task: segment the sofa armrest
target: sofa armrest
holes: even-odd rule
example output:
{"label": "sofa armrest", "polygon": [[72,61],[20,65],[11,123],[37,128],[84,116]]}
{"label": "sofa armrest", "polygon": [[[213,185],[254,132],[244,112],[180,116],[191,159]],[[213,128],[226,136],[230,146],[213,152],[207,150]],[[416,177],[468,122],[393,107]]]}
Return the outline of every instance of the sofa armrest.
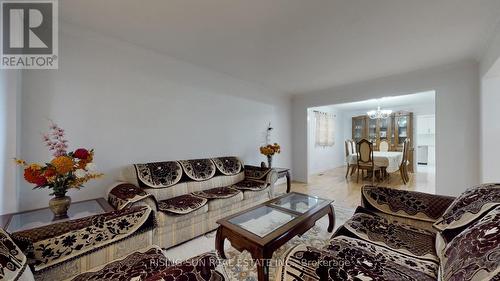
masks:
{"label": "sofa armrest", "polygon": [[157,203],[153,195],[147,192],[143,189],[132,184],[128,183],[119,183],[111,188],[108,194],[108,201],[116,210],[120,210],[125,208],[129,208],[133,206],[149,206],[153,211],[157,211]]}
{"label": "sofa armrest", "polygon": [[150,207],[138,206],[68,221],[65,221],[40,227],[12,233],[13,238],[27,256],[30,264],[36,272],[76,259],[88,254],[144,232],[149,231],[155,226],[155,219]]}
{"label": "sofa armrest", "polygon": [[435,222],[445,211],[455,198],[449,196],[435,195],[426,193],[396,189],[392,188],[371,186],[367,185],[362,187],[362,206],[369,210],[378,211],[390,215],[424,221],[431,222]]}
{"label": "sofa armrest", "polygon": [[278,174],[277,173],[274,169],[265,167],[255,166],[249,165],[245,165],[245,180],[250,180],[264,182],[269,186],[270,186],[270,196],[274,198],[274,185],[278,178]]}

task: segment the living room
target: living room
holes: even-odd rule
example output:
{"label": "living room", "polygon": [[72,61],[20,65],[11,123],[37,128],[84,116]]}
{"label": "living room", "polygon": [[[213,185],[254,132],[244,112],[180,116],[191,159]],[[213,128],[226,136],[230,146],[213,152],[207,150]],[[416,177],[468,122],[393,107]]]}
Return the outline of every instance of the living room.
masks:
{"label": "living room", "polygon": [[[0,280],[105,280],[103,271],[114,271],[117,264],[132,264],[131,259],[153,260],[165,263],[127,276],[141,280],[191,280],[347,280],[371,276],[360,264],[351,269],[337,254],[320,258],[336,257],[329,273],[294,263],[293,256],[308,247],[325,249],[329,244],[352,250],[360,240],[380,248],[387,259],[398,259],[417,264],[417,271],[396,262],[384,266],[404,275],[380,274],[382,280],[415,279],[436,280],[439,273],[444,280],[491,280],[498,277],[500,260],[495,256],[485,265],[486,253],[477,248],[478,260],[456,261],[446,255],[460,240],[454,229],[467,230],[499,213],[500,198],[498,185],[481,185],[498,181],[498,116],[500,69],[500,2],[495,0],[473,1],[299,1],[291,0],[253,1],[149,1],[88,0],[62,1],[49,0],[51,14],[30,1],[2,1],[3,29],[2,67],[0,77],[0,212],[3,237],[12,237],[19,254],[0,253],[16,262],[0,266]],[[323,165],[321,161],[330,161],[325,147],[311,157],[313,111],[370,100],[379,102],[381,109],[418,112],[415,100],[395,106],[383,103],[391,98],[433,92],[435,124],[435,159],[430,180],[420,180],[427,171],[405,171],[401,157],[392,174],[369,164],[358,181],[355,173],[346,178],[345,140],[350,139],[352,113],[342,115],[342,127],[333,127],[334,165]],[[351,222],[372,215],[405,224],[425,228],[425,238],[435,249],[442,231],[445,243],[443,249],[424,254],[413,251],[410,245],[398,246],[354,232]],[[462,204],[468,188],[489,195],[486,201],[464,201],[477,207],[447,226],[431,226]],[[84,239],[86,227],[100,220],[118,225],[117,216],[127,218],[127,231]],[[6,65],[4,58],[22,58],[33,55],[56,60],[57,66]],[[51,247],[59,256],[38,250],[73,234],[88,242],[70,250]],[[22,14],[31,9],[40,26],[53,32],[48,40],[34,24],[23,28]],[[389,192],[393,198],[405,198],[400,208],[375,200],[380,192]],[[377,154],[379,142],[362,143],[358,140],[351,154],[363,159],[364,144]],[[485,266],[460,279],[456,269],[474,262]],[[19,41],[39,39],[37,51],[23,53]],[[210,260],[209,270],[191,271],[186,266],[202,259]],[[377,110],[376,103],[344,112]],[[499,251],[499,231],[489,236]],[[36,53],[45,46],[51,46],[51,55]],[[72,160],[65,174],[61,170],[65,160]],[[417,197],[415,190],[437,197]],[[439,215],[427,213],[424,207],[439,211]],[[183,273],[170,279],[175,269]],[[408,149],[417,149],[417,139]],[[438,201],[443,206],[427,206]]]}

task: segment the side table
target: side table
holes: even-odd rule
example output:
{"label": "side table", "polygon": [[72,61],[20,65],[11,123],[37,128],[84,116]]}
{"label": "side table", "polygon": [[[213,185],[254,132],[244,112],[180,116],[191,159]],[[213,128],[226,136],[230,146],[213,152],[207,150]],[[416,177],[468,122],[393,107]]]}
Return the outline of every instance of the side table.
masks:
{"label": "side table", "polygon": [[287,188],[286,192],[289,193],[291,190],[291,182],[290,169],[288,168],[274,168],[276,171],[278,175],[278,179],[281,178],[286,177],[287,183]]}
{"label": "side table", "polygon": [[68,218],[57,220],[53,220],[53,214],[48,207],[34,210],[23,211],[21,212],[3,215],[0,216],[0,226],[5,230],[10,233],[43,226],[51,224],[85,217],[108,212],[115,210],[104,198],[97,198],[88,200],[72,203],[68,211]]}

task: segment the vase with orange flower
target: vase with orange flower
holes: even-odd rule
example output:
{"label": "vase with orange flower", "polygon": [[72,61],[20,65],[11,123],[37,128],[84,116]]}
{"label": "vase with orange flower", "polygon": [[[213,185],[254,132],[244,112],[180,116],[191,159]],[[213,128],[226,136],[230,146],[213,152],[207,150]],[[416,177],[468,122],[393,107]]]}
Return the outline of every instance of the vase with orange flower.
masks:
{"label": "vase with orange flower", "polygon": [[281,152],[281,148],[279,144],[277,143],[273,143],[275,144],[270,144],[263,146],[260,147],[260,153],[266,156],[267,157],[268,167],[271,168],[272,166],[273,155],[278,154]]}
{"label": "vase with orange flower", "polygon": [[64,130],[52,122],[49,132],[43,135],[43,139],[46,145],[53,155],[53,159],[48,163],[43,164],[29,163],[20,159],[16,159],[16,163],[24,167],[24,177],[27,182],[35,185],[34,189],[48,188],[53,191],[49,194],[54,196],[49,202],[49,208],[54,214],[54,219],[61,219],[67,217],[67,212],[71,203],[71,198],[65,194],[71,189],[79,189],[89,180],[101,177],[103,174],[95,172],[95,164],[93,163],[94,151],[81,148],[74,151],[67,151],[68,147]]}

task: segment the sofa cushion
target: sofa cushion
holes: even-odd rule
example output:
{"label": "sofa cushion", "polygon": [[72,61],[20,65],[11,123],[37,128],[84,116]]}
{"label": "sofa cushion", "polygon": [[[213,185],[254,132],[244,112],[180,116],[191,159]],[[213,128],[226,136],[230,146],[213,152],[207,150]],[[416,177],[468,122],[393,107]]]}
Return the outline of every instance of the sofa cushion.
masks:
{"label": "sofa cushion", "polygon": [[269,187],[266,188],[261,190],[252,191],[254,190],[243,190],[243,192],[244,200],[253,199],[260,198],[264,198],[268,199],[270,198],[269,193]]}
{"label": "sofa cushion", "polygon": [[443,280],[487,280],[500,273],[500,207],[496,207],[478,221],[468,227],[456,236],[447,246],[444,251],[444,257],[442,261],[443,275]]}
{"label": "sofa cushion", "polygon": [[216,171],[215,163],[210,159],[194,159],[192,160],[180,160],[179,162],[182,166],[184,171],[189,178],[196,181],[202,181],[207,180],[213,177]]}
{"label": "sofa cushion", "polygon": [[406,255],[413,256],[417,258],[425,258],[438,262],[439,260],[436,254],[435,245],[435,236],[432,232],[415,228],[409,225],[397,222],[390,222],[379,216],[366,213],[357,213],[343,225],[346,229],[358,238],[382,246],[392,249]]}
{"label": "sofa cushion", "polygon": [[381,212],[392,214],[399,216],[426,221],[433,222],[440,216],[453,199],[451,197],[434,195],[425,193],[402,190],[392,188],[371,186],[363,186],[362,191],[362,197],[372,207]]}
{"label": "sofa cushion", "polygon": [[198,197],[191,194],[186,194],[179,196],[164,200],[158,202],[158,210],[165,212],[168,212],[176,214],[187,214],[192,212],[202,207],[209,201],[205,198]]}
{"label": "sofa cushion", "polygon": [[160,271],[153,275],[144,279],[146,281],[197,281],[222,281],[227,280],[223,273],[222,265],[219,261],[215,253],[206,253],[177,264],[170,266],[165,269]]}
{"label": "sofa cushion", "polygon": [[318,249],[310,246],[300,245],[292,249],[286,256],[283,265],[278,268],[276,279],[280,281],[297,280],[414,280],[422,281],[431,280],[437,280],[438,264],[432,261],[414,258],[386,248],[353,238],[343,236],[339,236],[331,240],[329,245],[322,249]]}
{"label": "sofa cushion", "polygon": [[259,191],[265,189],[268,185],[268,183],[264,181],[254,180],[245,179],[245,180],[239,182],[233,185],[232,187],[239,190],[244,190]]}
{"label": "sofa cushion", "polygon": [[239,191],[238,192],[238,193],[233,196],[228,198],[218,199],[210,199],[208,202],[208,210],[210,211],[217,210],[224,207],[232,205],[241,201],[243,201],[243,192]]}
{"label": "sofa cushion", "polygon": [[457,197],[440,218],[435,222],[433,226],[440,231],[449,230],[467,226],[467,225],[476,220],[495,206],[500,205],[500,184],[484,184],[482,185],[476,186],[467,190]]}
{"label": "sofa cushion", "polygon": [[171,266],[171,262],[169,262],[159,247],[155,246],[149,248],[143,249],[132,253],[122,259],[115,260],[105,265],[85,273],[79,275],[72,279],[73,281],[102,280],[143,280]]}
{"label": "sofa cushion", "polygon": [[166,162],[158,162],[142,164],[134,164],[136,171],[139,186],[147,188],[163,188],[168,187],[174,185],[179,182],[182,177],[182,170],[181,166],[178,162],[174,161],[170,161]]}
{"label": "sofa cushion", "polygon": [[181,224],[188,220],[198,221],[198,217],[200,221],[204,214],[208,212],[208,203],[200,208],[194,211],[187,214],[176,214],[168,212],[158,212],[157,214],[158,224],[160,227],[169,226],[175,224]]}
{"label": "sofa cushion", "polygon": [[15,242],[11,238],[7,232],[0,228],[0,280],[34,280],[33,274],[27,264],[28,263],[27,258]]}
{"label": "sofa cushion", "polygon": [[233,175],[237,174],[241,171],[242,167],[242,165],[240,161],[237,157],[220,157],[218,158],[212,158],[213,161],[217,168],[222,174],[227,175]]}
{"label": "sofa cushion", "polygon": [[234,188],[228,187],[216,187],[218,188],[214,188],[206,190],[195,192],[193,192],[193,195],[204,198],[209,199],[218,199],[229,198],[234,196],[242,192]]}

